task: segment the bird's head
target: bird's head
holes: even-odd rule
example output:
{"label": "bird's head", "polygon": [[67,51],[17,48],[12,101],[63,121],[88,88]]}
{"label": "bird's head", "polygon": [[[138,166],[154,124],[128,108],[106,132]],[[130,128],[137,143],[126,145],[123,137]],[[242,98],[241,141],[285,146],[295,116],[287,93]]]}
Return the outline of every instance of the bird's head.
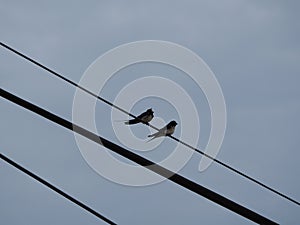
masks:
{"label": "bird's head", "polygon": [[153,112],[152,108],[151,108],[147,110],[147,113],[152,114],[154,114],[154,110]]}
{"label": "bird's head", "polygon": [[177,124],[177,122],[173,120],[173,122],[172,120],[169,124],[170,126],[174,126],[174,128]]}

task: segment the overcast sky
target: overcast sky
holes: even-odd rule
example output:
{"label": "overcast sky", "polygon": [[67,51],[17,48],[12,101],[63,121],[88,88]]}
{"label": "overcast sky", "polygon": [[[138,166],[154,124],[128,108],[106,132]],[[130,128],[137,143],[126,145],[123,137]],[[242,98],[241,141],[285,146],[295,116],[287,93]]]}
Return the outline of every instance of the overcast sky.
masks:
{"label": "overcast sky", "polygon": [[[217,158],[299,201],[300,197],[299,163],[300,91],[300,44],[299,15],[300,3],[296,0],[278,1],[238,0],[216,1],[125,1],[121,2],[97,1],[13,1],[0,0],[0,36],[2,41],[64,75],[73,81],[78,82],[90,64],[107,51],[122,44],[142,40],[162,40],[177,43],[194,51],[207,63],[216,76],[223,91],[227,109],[227,128],[224,141]],[[253,224],[240,216],[202,197],[196,195],[168,181],[145,187],[133,187],[116,184],[95,173],[84,160],[71,132],[1,98],[0,104],[1,114],[0,144],[1,152],[49,181],[119,224]],[[103,224],[98,219],[5,163],[0,161],[0,223],[13,225],[22,224]],[[215,164],[200,174],[198,167],[201,156],[195,153],[180,174],[230,199],[281,224],[300,224],[300,207]],[[0,87],[69,120],[72,120],[72,106],[75,88],[65,83],[1,47],[0,52]],[[201,133],[197,147],[204,148],[207,143],[210,127],[210,112],[203,93],[199,92],[195,84],[182,73],[173,68],[155,64],[146,63],[131,66],[117,73],[102,91],[102,96],[113,101],[119,91],[129,82],[141,77],[158,74],[177,83],[185,89],[194,101],[201,121]],[[178,114],[170,104],[155,98],[149,98],[138,103],[132,110],[135,115],[152,106],[166,121],[176,119],[179,123],[174,136],[179,137],[182,126]],[[111,108],[99,101],[96,108],[96,120],[99,133],[108,139],[123,146],[114,134],[111,125]],[[136,152],[154,161],[159,161],[168,155],[175,145],[173,141],[169,139],[152,152]],[[148,135],[149,131],[145,126],[133,127],[133,132],[138,136]],[[136,95],[143,95],[143,90],[137,90]]]}

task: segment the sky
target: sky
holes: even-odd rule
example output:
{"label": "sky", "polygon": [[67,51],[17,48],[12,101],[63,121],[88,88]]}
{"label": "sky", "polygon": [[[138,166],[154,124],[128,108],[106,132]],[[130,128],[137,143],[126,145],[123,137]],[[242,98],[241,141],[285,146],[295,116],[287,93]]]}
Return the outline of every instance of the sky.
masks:
{"label": "sky", "polygon": [[[65,2],[59,1],[10,1],[0,0],[0,40],[33,58],[77,83],[91,64],[100,56],[119,45],[142,40],[160,40],[172,42],[186,47],[200,56],[215,74],[225,97],[227,116],[227,127],[224,140],[217,158],[295,199],[300,200],[299,160],[300,94],[300,71],[299,62],[300,56],[299,1],[294,0],[280,1],[235,0],[219,1],[127,1],[119,2],[94,0]],[[2,153],[117,223],[124,224],[254,224],[246,219],[167,180],[160,183],[147,186],[135,187],[115,183],[101,176],[90,167],[82,156],[73,133],[1,98],[0,105],[0,147]],[[106,224],[95,217],[5,163],[0,161],[0,223],[13,225],[22,224]],[[202,156],[194,153],[190,160],[178,173],[230,199],[281,224],[300,224],[300,207],[214,163],[206,171],[198,172],[198,166]],[[0,52],[0,82],[2,88],[66,119],[72,120],[72,106],[76,89],[1,47]],[[205,96],[185,73],[169,66],[153,63],[141,63],[124,68],[115,74],[101,91],[101,95],[112,102],[123,87],[135,80],[146,76],[158,75],[176,82],[190,95],[198,111],[201,125],[198,148],[205,148],[209,137],[210,125],[210,112]],[[157,115],[167,121],[175,119],[179,124],[173,136],[180,137],[183,127],[180,115],[170,103],[162,99],[153,97],[143,99],[128,110],[137,115],[151,106]],[[111,107],[97,101],[95,121],[100,135],[124,147],[112,128]],[[130,149],[140,155],[157,162],[168,156],[176,145],[171,139],[166,139],[156,148],[148,152]],[[143,126],[134,126],[131,131],[141,139],[153,131]],[[136,95],[143,95],[143,89],[136,89]],[[194,134],[185,133],[188,137]]]}

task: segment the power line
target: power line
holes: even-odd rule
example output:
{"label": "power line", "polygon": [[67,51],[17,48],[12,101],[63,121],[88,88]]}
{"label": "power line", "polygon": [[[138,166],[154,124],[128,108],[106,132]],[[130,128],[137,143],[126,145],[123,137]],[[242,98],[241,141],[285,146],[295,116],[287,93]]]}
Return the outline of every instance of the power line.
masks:
{"label": "power line", "polygon": [[288,196],[261,182],[254,178],[253,178],[246,174],[238,170],[227,164],[226,164],[219,160],[215,158],[214,158],[207,154],[197,149],[186,143],[185,143],[178,139],[172,136],[172,138],[186,146],[203,155],[211,159],[217,163],[230,170],[257,184],[274,193],[300,206],[300,202]]}
{"label": "power line", "polygon": [[161,166],[126,149],[107,140],[102,137],[95,134],[58,116],[37,106],[14,95],[2,89],[1,88],[0,93],[2,97],[12,102],[37,114],[72,131],[77,133],[95,142],[128,159],[158,174],[183,187],[214,202],[248,219],[260,224],[278,224],[273,221],[263,216],[220,195],[192,181]]}
{"label": "power line", "polygon": [[[250,176],[219,160],[207,154],[201,150],[194,147],[175,137],[171,135],[168,135],[170,138],[197,152],[210,159],[222,166],[257,184],[266,189],[300,206],[300,202],[282,193]],[[60,74],[56,72],[36,61],[31,58],[1,42],[0,41],[0,45],[34,64],[40,67],[68,83],[82,90],[88,94],[102,101],[110,106],[115,108],[124,113],[136,119],[140,119],[139,118],[123,109],[118,106],[99,96],[90,91],[85,88],[66,78]],[[154,129],[158,131],[159,129],[156,127],[148,123],[147,125]]]}
{"label": "power line", "polygon": [[109,224],[115,225],[116,223],[113,222],[107,218],[96,211],[92,209],[88,206],[79,201],[61,190],[45,180],[28,170],[17,163],[10,159],[4,155],[0,153],[0,158],[4,161],[31,177],[40,183],[41,183],[51,189],[65,198],[69,200],[85,210],[94,215],[100,219],[104,221]]}

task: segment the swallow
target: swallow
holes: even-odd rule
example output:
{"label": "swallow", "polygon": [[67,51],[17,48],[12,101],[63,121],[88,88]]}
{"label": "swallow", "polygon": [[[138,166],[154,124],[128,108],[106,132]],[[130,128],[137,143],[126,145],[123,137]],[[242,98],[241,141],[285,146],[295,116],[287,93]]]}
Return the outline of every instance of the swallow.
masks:
{"label": "swallow", "polygon": [[162,128],[157,132],[153,134],[148,135],[148,137],[152,137],[153,138],[148,141],[148,142],[154,139],[159,137],[172,135],[174,133],[176,125],[177,125],[177,122],[173,120],[174,121],[169,122],[166,126]]}
{"label": "swallow", "polygon": [[137,118],[132,119],[125,122],[126,125],[131,125],[136,124],[142,122],[140,123],[144,123],[148,125],[151,120],[152,120],[154,116],[154,113],[151,107],[150,109],[149,109],[138,116],[137,117]]}

